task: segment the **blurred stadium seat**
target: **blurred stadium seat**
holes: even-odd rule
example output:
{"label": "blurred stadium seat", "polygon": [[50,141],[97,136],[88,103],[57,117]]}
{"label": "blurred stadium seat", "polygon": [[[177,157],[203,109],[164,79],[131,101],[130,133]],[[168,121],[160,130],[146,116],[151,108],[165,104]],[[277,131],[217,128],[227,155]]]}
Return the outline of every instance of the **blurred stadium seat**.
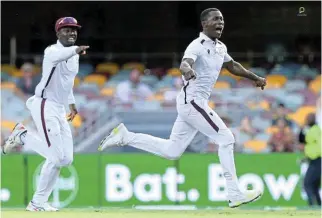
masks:
{"label": "blurred stadium seat", "polygon": [[266,69],[259,67],[252,67],[254,68],[250,68],[249,70],[262,77],[266,77],[266,76],[268,73]]}
{"label": "blurred stadium seat", "polygon": [[6,64],[2,64],[1,67],[1,72],[5,72],[10,75],[12,75],[13,72],[19,70],[16,68],[17,67],[12,65]]}
{"label": "blurred stadium seat", "polygon": [[289,94],[285,96],[284,95],[283,102],[288,108],[289,108],[293,110],[297,109],[300,106],[304,104],[304,97],[302,95],[294,94]]}
{"label": "blurred stadium seat", "polygon": [[284,66],[284,67],[280,64],[276,64],[274,68],[271,70],[270,74],[273,75],[280,75],[284,76],[289,79],[291,79],[294,75],[294,74],[291,69],[288,69],[290,68]]}
{"label": "blurred stadium seat", "polygon": [[263,151],[267,148],[267,144],[266,141],[260,140],[250,140],[246,142],[245,143],[244,147],[254,152],[258,153]]}
{"label": "blurred stadium seat", "polygon": [[124,64],[122,67],[122,69],[128,70],[137,69],[142,73],[144,72],[145,68],[144,64],[136,62],[131,62]]}
{"label": "blurred stadium seat", "polygon": [[107,62],[103,63],[101,63],[96,66],[96,73],[110,74],[112,75],[116,74],[119,70],[120,67],[119,66],[117,63]]}
{"label": "blurred stadium seat", "polygon": [[312,80],[309,84],[309,89],[315,93],[317,93],[315,94],[321,93],[321,80],[319,79],[314,79],[316,80]]}
{"label": "blurred stadium seat", "polygon": [[36,64],[32,67],[34,67],[34,73],[35,75],[40,74],[42,70],[42,66]]}
{"label": "blurred stadium seat", "polygon": [[215,103],[214,102],[210,100],[208,103],[208,104],[211,109],[215,109]]}
{"label": "blurred stadium seat", "polygon": [[284,86],[287,81],[287,78],[283,75],[269,75],[266,77],[267,83],[267,87],[270,88],[280,88]]}
{"label": "blurred stadium seat", "polygon": [[80,128],[82,124],[82,119],[80,115],[78,113],[74,118],[72,122],[73,127],[78,128]]}
{"label": "blurred stadium seat", "polygon": [[290,92],[300,90],[306,89],[307,85],[306,85],[305,81],[301,80],[289,80],[285,85],[284,87],[286,91]]}
{"label": "blurred stadium seat", "polygon": [[181,76],[182,74],[180,70],[181,69],[175,68],[171,68],[167,70],[167,75],[169,76],[176,77],[177,76]]}
{"label": "blurred stadium seat", "polygon": [[229,83],[231,87],[235,87],[237,83],[237,82],[234,78],[230,76],[227,76],[223,75],[225,76],[220,76],[217,81],[224,81]]}
{"label": "blurred stadium seat", "polygon": [[18,78],[24,77],[23,76],[23,72],[19,70],[15,70],[17,71],[13,71],[11,74],[11,76]]}
{"label": "blurred stadium seat", "polygon": [[307,65],[302,65],[298,71],[296,73],[296,77],[302,79],[313,79],[319,74],[316,69],[312,69]]}
{"label": "blurred stadium seat", "polygon": [[92,74],[87,76],[84,78],[84,83],[93,83],[99,86],[99,87],[103,87],[103,86],[106,81],[107,80],[105,76],[96,74]]}
{"label": "blurred stadium seat", "polygon": [[219,89],[228,89],[232,86],[227,82],[225,81],[217,81],[214,86],[214,88]]}
{"label": "blurred stadium seat", "polygon": [[297,109],[295,113],[293,113],[289,114],[290,118],[296,122],[299,126],[303,126],[305,122],[306,118],[309,113],[315,113],[316,109],[316,107],[314,106],[303,106],[298,109]]}
{"label": "blurred stadium seat", "polygon": [[158,82],[158,78],[156,76],[152,75],[143,75],[140,80],[141,82],[146,84],[152,87]]}
{"label": "blurred stadium seat", "polygon": [[79,67],[79,71],[78,76],[81,78],[83,78],[88,75],[92,73],[93,71],[94,73],[94,68],[91,64],[85,63],[80,63]]}
{"label": "blurred stadium seat", "polygon": [[3,120],[1,122],[1,127],[11,131],[15,126],[16,124],[17,123],[13,121]]}
{"label": "blurred stadium seat", "polygon": [[74,82],[74,87],[78,87],[81,82],[81,79],[77,76],[76,75]]}
{"label": "blurred stadium seat", "polygon": [[260,141],[265,141],[263,142],[267,141],[266,142],[269,140],[270,136],[269,134],[264,133],[260,133],[256,135],[255,140]]}
{"label": "blurred stadium seat", "polygon": [[267,128],[266,128],[265,132],[268,134],[272,134],[276,132],[278,131],[276,130],[278,130],[276,126],[271,126]]}
{"label": "blurred stadium seat", "polygon": [[13,90],[16,89],[16,84],[12,82],[1,82],[0,87],[2,89],[9,89]]}
{"label": "blurred stadium seat", "polygon": [[109,81],[114,81],[118,83],[121,81],[128,80],[129,78],[129,77],[131,70],[129,69],[122,69],[110,78]]}
{"label": "blurred stadium seat", "polygon": [[267,119],[262,118],[259,116],[255,116],[257,117],[252,118],[252,123],[253,127],[260,130],[261,131],[263,131],[271,126],[271,121]]}
{"label": "blurred stadium seat", "polygon": [[240,77],[232,74],[231,74],[228,69],[224,68],[222,68],[220,74],[220,76],[228,76],[233,78],[238,81],[243,78]]}
{"label": "blurred stadium seat", "polygon": [[150,96],[148,100],[151,101],[163,101],[164,99],[164,95],[162,94],[155,94],[151,96]]}
{"label": "blurred stadium seat", "polygon": [[115,89],[113,88],[104,87],[100,92],[101,95],[106,96],[112,97],[114,95],[115,91]]}

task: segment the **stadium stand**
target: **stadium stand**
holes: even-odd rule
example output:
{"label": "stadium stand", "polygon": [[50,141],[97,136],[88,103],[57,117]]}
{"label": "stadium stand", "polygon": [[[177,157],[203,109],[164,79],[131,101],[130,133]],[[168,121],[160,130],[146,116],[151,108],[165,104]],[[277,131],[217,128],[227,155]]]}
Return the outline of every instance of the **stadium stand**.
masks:
{"label": "stadium stand", "polygon": [[[142,63],[131,62],[121,65],[111,62],[104,62],[94,66],[88,63],[80,63],[79,73],[75,80],[75,96],[80,112],[72,124],[73,132],[77,139],[79,129],[88,128],[94,121],[88,117],[92,113],[101,114],[107,111],[112,111],[124,121],[128,123],[131,130],[149,133],[168,138],[176,114],[175,107],[175,97],[182,84],[176,84],[176,80],[180,79],[181,74],[179,68],[170,68],[164,71],[164,75],[155,74]],[[267,89],[262,92],[258,92],[251,82],[231,74],[224,68],[214,88],[209,105],[213,108],[222,116],[233,111],[230,115],[231,122],[229,127],[239,127],[243,116],[251,116],[251,124],[257,133],[253,136],[242,133],[235,135],[238,145],[244,148],[242,152],[269,152],[268,140],[271,134],[277,131],[276,126],[271,125],[274,113],[274,105],[278,102],[284,104],[288,111],[288,116],[295,125],[291,127],[295,136],[304,123],[304,119],[308,113],[315,111],[316,101],[321,92],[321,76],[317,69],[302,65],[289,63],[285,64],[277,64],[269,70],[261,67],[252,67],[246,63],[253,71],[262,76],[266,76],[268,84]],[[16,121],[30,122],[30,116],[25,106],[26,98],[16,83],[17,79],[22,77],[22,72],[13,65],[3,64],[1,68],[1,90],[2,104],[7,106],[2,108],[2,134],[6,137]],[[141,81],[150,87],[154,94],[144,101],[138,101],[134,100],[130,103],[122,104],[115,99],[116,86],[122,81],[127,80],[132,69],[137,69],[142,73]],[[36,65],[34,76],[39,76],[41,68]],[[152,127],[151,122],[159,124]],[[123,112],[131,110],[131,114]],[[134,121],[139,120],[140,125]]]}

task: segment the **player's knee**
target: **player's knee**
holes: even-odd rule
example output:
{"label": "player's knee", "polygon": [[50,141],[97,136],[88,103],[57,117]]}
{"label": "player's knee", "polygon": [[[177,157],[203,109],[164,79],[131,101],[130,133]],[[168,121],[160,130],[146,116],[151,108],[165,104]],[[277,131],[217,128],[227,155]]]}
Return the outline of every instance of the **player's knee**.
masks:
{"label": "player's knee", "polygon": [[171,152],[167,152],[169,153],[165,155],[165,158],[171,160],[177,160],[181,157],[182,153],[181,151],[172,150]]}
{"label": "player's knee", "polygon": [[73,161],[73,157],[69,157],[71,158],[67,158],[65,161],[67,167],[68,166],[72,165]]}
{"label": "player's knee", "polygon": [[169,154],[165,156],[166,159],[171,160],[178,160],[179,159],[181,155]]}
{"label": "player's knee", "polygon": [[226,129],[228,130],[223,130],[225,131],[224,133],[224,137],[222,137],[222,138],[218,144],[220,145],[218,146],[225,146],[230,145],[235,143],[235,138],[231,131],[232,130]]}
{"label": "player's knee", "polygon": [[48,158],[47,158],[51,163],[57,167],[60,167],[61,163],[61,159],[58,157],[52,156]]}
{"label": "player's knee", "polygon": [[70,166],[73,162],[73,157],[69,157],[65,156],[60,162],[60,165],[63,167]]}

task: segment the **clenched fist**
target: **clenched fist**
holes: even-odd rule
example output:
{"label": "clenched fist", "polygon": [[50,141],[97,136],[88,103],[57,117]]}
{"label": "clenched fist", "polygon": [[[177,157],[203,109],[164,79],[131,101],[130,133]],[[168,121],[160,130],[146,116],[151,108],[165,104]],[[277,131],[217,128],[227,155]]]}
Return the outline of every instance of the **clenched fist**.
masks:
{"label": "clenched fist", "polygon": [[194,79],[192,80],[196,79],[196,73],[192,70],[183,74],[185,80],[187,81],[191,79]]}
{"label": "clenched fist", "polygon": [[86,50],[90,47],[88,46],[78,46],[77,50],[76,48],[76,53],[78,54],[85,55],[86,54]]}
{"label": "clenched fist", "polygon": [[196,74],[195,72],[191,67],[186,61],[183,61],[181,64],[180,69],[183,75],[185,80],[187,81],[191,79],[196,79]]}
{"label": "clenched fist", "polygon": [[263,90],[267,83],[266,84],[266,79],[261,77],[258,77],[257,80],[255,80],[256,87],[261,87],[262,91]]}
{"label": "clenched fist", "polygon": [[70,111],[70,113],[68,115],[67,120],[71,122],[72,120],[73,122],[73,120],[78,113],[77,109],[76,108],[75,104],[71,104],[69,105]]}

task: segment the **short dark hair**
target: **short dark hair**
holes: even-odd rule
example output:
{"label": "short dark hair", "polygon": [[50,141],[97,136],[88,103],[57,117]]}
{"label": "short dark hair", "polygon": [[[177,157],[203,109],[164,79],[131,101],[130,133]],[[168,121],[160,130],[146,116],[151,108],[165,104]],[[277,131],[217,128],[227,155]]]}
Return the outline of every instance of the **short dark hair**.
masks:
{"label": "short dark hair", "polygon": [[215,8],[207,8],[209,9],[205,9],[205,10],[201,12],[200,19],[201,21],[205,21],[208,17],[209,13],[212,11],[219,11],[219,9]]}

